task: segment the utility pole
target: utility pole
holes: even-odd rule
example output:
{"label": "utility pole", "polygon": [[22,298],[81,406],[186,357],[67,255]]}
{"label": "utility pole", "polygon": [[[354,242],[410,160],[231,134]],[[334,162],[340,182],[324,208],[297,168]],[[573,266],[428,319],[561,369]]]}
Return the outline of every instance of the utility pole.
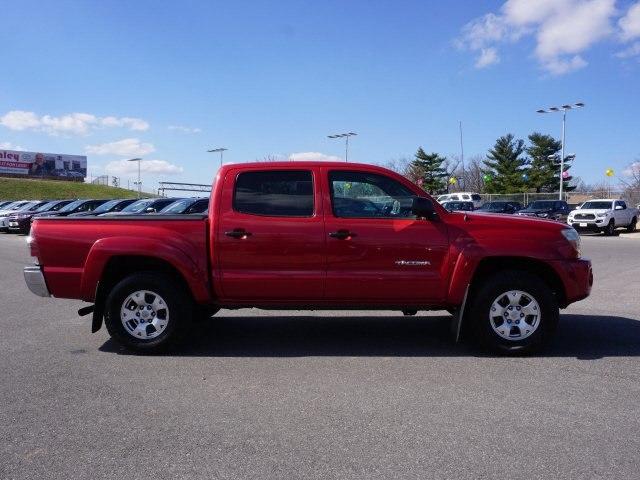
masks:
{"label": "utility pole", "polygon": [[141,171],[140,162],[144,159],[140,158],[132,158],[134,159],[130,159],[127,161],[134,162],[138,162],[138,178],[136,184],[137,182],[138,190],[138,198],[141,198]]}
{"label": "utility pole", "polygon": [[332,139],[341,138],[345,138],[345,162],[349,162],[348,161],[349,137],[358,135],[356,134],[358,133],[350,132],[346,132],[348,133],[343,133],[331,135],[330,135],[326,137]]}
{"label": "utility pole", "polygon": [[562,112],[563,115],[562,120],[562,145],[560,162],[559,185],[559,200],[563,200],[563,186],[564,180],[563,176],[565,156],[565,141],[566,119],[566,114],[568,110],[582,108],[586,105],[582,102],[572,104],[566,104],[559,107],[555,106],[547,109],[540,109],[535,112],[542,114],[551,113],[557,113]]}
{"label": "utility pole", "polygon": [[220,153],[220,167],[222,167],[223,163],[223,155],[224,151],[226,151],[229,149],[222,147],[218,148],[212,149],[211,150],[207,150],[208,153]]}

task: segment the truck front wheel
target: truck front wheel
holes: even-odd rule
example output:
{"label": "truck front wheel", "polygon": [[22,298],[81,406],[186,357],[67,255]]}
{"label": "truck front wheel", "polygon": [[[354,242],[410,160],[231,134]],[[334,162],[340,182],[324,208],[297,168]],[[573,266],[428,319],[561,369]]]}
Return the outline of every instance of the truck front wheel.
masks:
{"label": "truck front wheel", "polygon": [[475,336],[484,347],[496,352],[506,354],[517,354],[530,353],[545,344],[554,332],[559,320],[559,307],[551,289],[538,277],[525,271],[509,271],[491,275],[473,295],[468,312],[470,321],[475,331]]}
{"label": "truck front wheel", "polygon": [[615,223],[614,219],[611,219],[607,225],[604,230],[604,234],[607,236],[613,236],[615,233]]}
{"label": "truck front wheel", "polygon": [[105,322],[108,332],[114,340],[132,350],[142,353],[159,352],[175,342],[181,335],[191,320],[193,303],[182,287],[170,275],[146,272],[131,275],[116,284],[107,297],[105,312]]}

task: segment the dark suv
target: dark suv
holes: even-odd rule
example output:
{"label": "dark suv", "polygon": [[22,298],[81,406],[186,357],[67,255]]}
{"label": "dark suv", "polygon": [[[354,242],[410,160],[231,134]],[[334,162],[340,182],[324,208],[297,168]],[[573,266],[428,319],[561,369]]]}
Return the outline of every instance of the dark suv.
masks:
{"label": "dark suv", "polygon": [[521,203],[516,201],[492,201],[484,204],[477,210],[481,212],[494,213],[513,214],[521,210],[523,207]]}
{"label": "dark suv", "polygon": [[31,225],[31,219],[41,213],[56,212],[60,210],[68,204],[74,201],[72,200],[53,200],[46,203],[35,210],[15,213],[9,216],[9,231],[20,233],[29,233]]}
{"label": "dark suv", "polygon": [[565,201],[555,200],[539,200],[530,203],[526,208],[516,213],[520,215],[536,217],[566,222],[569,212],[570,214],[571,209]]}

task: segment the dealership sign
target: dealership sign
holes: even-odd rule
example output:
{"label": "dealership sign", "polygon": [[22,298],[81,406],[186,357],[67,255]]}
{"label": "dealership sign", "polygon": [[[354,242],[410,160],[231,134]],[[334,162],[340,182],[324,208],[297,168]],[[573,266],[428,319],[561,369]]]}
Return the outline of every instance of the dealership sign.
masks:
{"label": "dealership sign", "polygon": [[0,150],[0,174],[21,175],[32,177],[57,177],[61,179],[76,180],[85,178],[87,171],[87,156],[56,154],[37,152],[31,152],[7,150]]}

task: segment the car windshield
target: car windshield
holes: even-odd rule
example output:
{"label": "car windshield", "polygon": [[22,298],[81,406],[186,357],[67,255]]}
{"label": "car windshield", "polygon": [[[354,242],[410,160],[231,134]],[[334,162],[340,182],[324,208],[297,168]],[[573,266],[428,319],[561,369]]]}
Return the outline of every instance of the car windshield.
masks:
{"label": "car windshield", "polygon": [[22,208],[30,202],[20,201],[19,202],[15,202],[11,204],[6,207],[6,210],[13,211],[18,210]]}
{"label": "car windshield", "polygon": [[77,200],[68,204],[59,210],[61,212],[70,212],[77,208],[79,206],[87,200]]}
{"label": "car windshield", "polygon": [[534,210],[553,209],[555,205],[555,201],[535,201],[528,205],[527,210]]}
{"label": "car windshield", "polygon": [[102,213],[108,212],[122,200],[115,200],[110,200],[96,208],[93,212],[97,214]]}
{"label": "car windshield", "polygon": [[160,211],[160,213],[165,213],[180,214],[185,212],[192,204],[196,202],[197,199],[187,199],[183,200],[179,200],[172,203],[167,206]]}
{"label": "car windshield", "polygon": [[48,211],[58,203],[57,201],[51,201],[53,202],[48,202],[42,205],[35,210],[36,213],[41,212]]}
{"label": "car windshield", "polygon": [[141,212],[155,201],[152,199],[142,199],[144,200],[139,200],[129,205],[120,211],[127,213],[137,213]]}
{"label": "car windshield", "polygon": [[611,209],[612,207],[612,202],[610,201],[588,201],[582,205],[581,209]]}

